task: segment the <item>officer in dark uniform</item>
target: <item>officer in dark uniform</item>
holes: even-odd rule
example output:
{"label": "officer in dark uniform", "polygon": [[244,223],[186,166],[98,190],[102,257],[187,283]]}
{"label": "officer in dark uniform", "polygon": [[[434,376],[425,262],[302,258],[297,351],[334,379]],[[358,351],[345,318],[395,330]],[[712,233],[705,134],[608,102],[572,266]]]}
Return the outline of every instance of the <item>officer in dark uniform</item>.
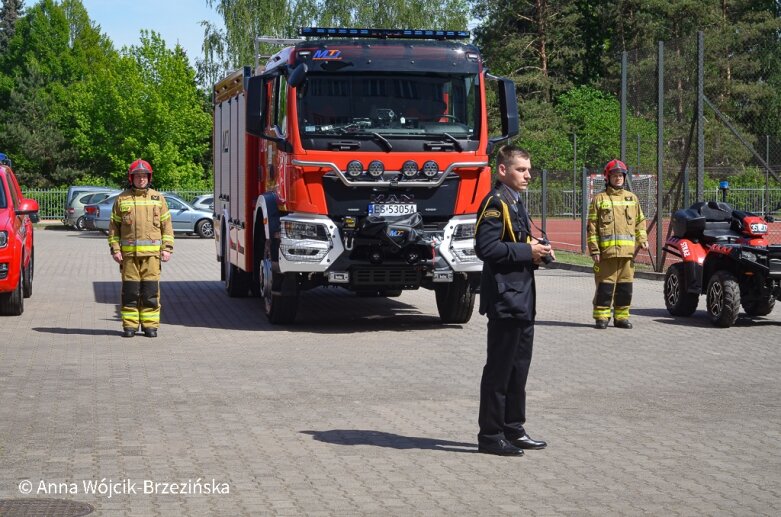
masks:
{"label": "officer in dark uniform", "polygon": [[530,438],[523,427],[526,420],[525,387],[532,355],[535,311],[535,293],[534,270],[547,256],[554,258],[551,247],[532,237],[527,213],[519,194],[526,190],[531,177],[530,153],[517,147],[508,145],[499,150],[497,158],[497,183],[481,204],[476,227],[475,247],[477,255],[483,262],[480,298],[480,313],[488,316],[487,356],[480,387],[478,450],[483,453],[511,456],[522,456],[524,449],[543,449],[547,443]]}

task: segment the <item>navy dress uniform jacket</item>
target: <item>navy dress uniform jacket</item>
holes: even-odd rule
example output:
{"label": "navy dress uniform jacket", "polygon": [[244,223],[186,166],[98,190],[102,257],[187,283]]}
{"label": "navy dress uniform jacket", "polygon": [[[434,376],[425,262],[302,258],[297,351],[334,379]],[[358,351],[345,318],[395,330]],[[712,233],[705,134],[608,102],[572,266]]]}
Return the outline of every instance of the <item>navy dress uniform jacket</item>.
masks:
{"label": "navy dress uniform jacket", "polygon": [[489,319],[515,319],[533,323],[536,313],[536,291],[534,279],[535,265],[532,258],[529,224],[527,213],[520,200],[516,203],[507,188],[500,184],[493,189],[484,199],[478,212],[475,241],[476,254],[484,263],[482,271],[479,312],[488,316]]}

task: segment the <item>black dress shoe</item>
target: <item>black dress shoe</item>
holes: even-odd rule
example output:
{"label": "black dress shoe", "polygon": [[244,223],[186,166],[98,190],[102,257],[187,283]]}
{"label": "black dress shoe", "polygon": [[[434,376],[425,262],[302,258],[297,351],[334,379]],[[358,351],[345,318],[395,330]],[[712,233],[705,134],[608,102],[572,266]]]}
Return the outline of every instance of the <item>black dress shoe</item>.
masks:
{"label": "black dress shoe", "polygon": [[515,456],[519,457],[523,455],[523,451],[506,440],[499,440],[498,442],[486,443],[478,443],[478,452],[488,454],[504,456]]}
{"label": "black dress shoe", "polygon": [[598,329],[606,329],[608,325],[608,320],[600,319],[599,319],[595,321],[595,328]]}
{"label": "black dress shoe", "polygon": [[144,335],[149,338],[156,338],[157,336],[157,329],[155,328],[148,328],[144,329]]}
{"label": "black dress shoe", "polygon": [[130,338],[134,337],[136,332],[135,329],[132,329],[126,328],[124,329],[123,330],[122,337],[125,338]]}
{"label": "black dress shoe", "polygon": [[619,320],[615,320],[613,325],[617,328],[628,329],[632,329],[633,327],[631,322],[627,319],[623,319]]}
{"label": "black dress shoe", "polygon": [[528,433],[518,438],[509,441],[511,444],[519,449],[536,450],[544,449],[547,445],[546,441],[539,440],[535,440],[528,436]]}

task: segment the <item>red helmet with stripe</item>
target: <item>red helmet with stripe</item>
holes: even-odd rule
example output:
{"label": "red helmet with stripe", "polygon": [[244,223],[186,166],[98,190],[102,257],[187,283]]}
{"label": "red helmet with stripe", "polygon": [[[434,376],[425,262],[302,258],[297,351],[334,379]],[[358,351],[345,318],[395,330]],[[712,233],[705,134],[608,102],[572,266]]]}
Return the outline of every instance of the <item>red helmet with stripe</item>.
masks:
{"label": "red helmet with stripe", "polygon": [[128,181],[132,184],[132,176],[135,174],[149,174],[149,182],[151,183],[152,180],[153,170],[150,164],[146,161],[142,159],[136,159],[130,166],[128,170]]}
{"label": "red helmet with stripe", "polygon": [[615,159],[607,163],[604,169],[603,173],[605,181],[609,181],[609,176],[611,172],[618,171],[622,172],[625,177],[628,169],[626,165],[622,161]]}

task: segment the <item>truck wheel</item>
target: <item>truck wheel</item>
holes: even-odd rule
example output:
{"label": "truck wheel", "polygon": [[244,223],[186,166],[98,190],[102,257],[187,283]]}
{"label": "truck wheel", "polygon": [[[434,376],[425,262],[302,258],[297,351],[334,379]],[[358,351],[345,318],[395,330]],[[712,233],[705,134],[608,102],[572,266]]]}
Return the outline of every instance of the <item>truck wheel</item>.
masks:
{"label": "truck wheel", "polygon": [[24,309],[23,285],[24,281],[23,274],[23,268],[20,272],[20,276],[16,288],[11,293],[0,293],[0,314],[7,315],[17,316],[22,314]]}
{"label": "truck wheel", "polygon": [[740,290],[739,285],[734,276],[730,273],[726,271],[717,271],[711,278],[708,285],[707,294],[707,309],[712,323],[719,327],[727,328],[734,324],[737,319],[740,308]]}
{"label": "truck wheel", "polygon": [[214,237],[214,230],[213,221],[205,219],[198,222],[196,226],[196,232],[200,237],[205,239]]}
{"label": "truck wheel", "polygon": [[769,314],[773,311],[776,300],[771,294],[767,299],[749,302],[743,302],[743,308],[747,315],[752,316],[764,316]]}
{"label": "truck wheel", "polygon": [[[274,273],[272,269],[272,262],[270,257],[264,257],[261,263],[260,274],[260,283],[264,305],[264,311],[269,322],[273,324],[288,324],[293,322],[296,316],[299,297],[295,277],[287,277],[281,273]],[[283,287],[287,287],[285,295],[281,294]],[[288,286],[284,286],[285,282],[289,282]]]}
{"label": "truck wheel", "polygon": [[24,271],[23,294],[23,298],[30,298],[32,294],[33,279],[34,273],[34,246],[31,250],[30,260],[28,264]]}
{"label": "truck wheel", "polygon": [[697,307],[700,295],[687,292],[687,287],[683,263],[676,263],[669,267],[666,274],[664,284],[664,296],[666,308],[671,315],[676,316],[689,316],[694,313]]}
{"label": "truck wheel", "polygon": [[443,323],[467,323],[470,319],[474,308],[475,298],[475,292],[470,288],[469,281],[464,277],[459,275],[454,277],[453,282],[447,284],[437,285],[435,289],[436,301],[439,314]]}

